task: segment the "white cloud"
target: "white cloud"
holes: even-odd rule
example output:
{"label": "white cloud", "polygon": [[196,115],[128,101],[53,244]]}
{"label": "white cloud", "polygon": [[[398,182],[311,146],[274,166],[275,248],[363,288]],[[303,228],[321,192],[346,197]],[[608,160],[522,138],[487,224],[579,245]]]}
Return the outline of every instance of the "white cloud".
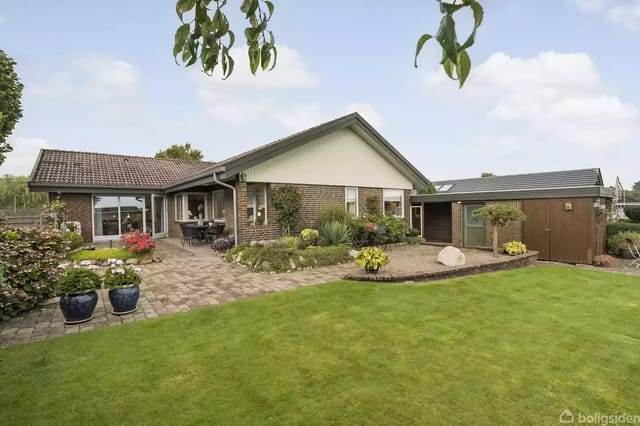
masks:
{"label": "white cloud", "polygon": [[294,126],[294,116],[300,116],[299,106],[293,106],[284,100],[283,94],[293,90],[306,89],[318,86],[319,82],[318,76],[310,72],[298,51],[281,44],[278,48],[278,59],[277,66],[271,71],[258,71],[256,76],[250,75],[246,49],[240,48],[233,48],[231,53],[236,62],[233,74],[226,81],[214,76],[210,77],[199,71],[195,71],[191,74],[197,86],[198,96],[211,117],[228,124],[242,125],[254,122],[259,118],[276,119],[288,128]]}
{"label": "white cloud", "polygon": [[610,22],[616,26],[631,31],[640,31],[640,3],[636,0],[567,0],[578,6],[578,8],[585,12],[596,13],[603,13]]}
{"label": "white cloud", "polygon": [[52,73],[42,82],[33,84],[31,91],[35,96],[50,98],[59,98],[75,100],[87,100],[101,102],[107,102],[119,99],[133,97],[139,95],[139,84],[138,71],[130,64],[124,61],[101,55],[90,54],[75,58],[71,61],[69,69]]}
{"label": "white cloud", "polygon": [[[541,53],[532,59],[513,58],[503,53],[493,54],[487,61],[473,69],[470,78],[462,92],[464,96],[493,103],[487,114],[489,118],[500,121],[526,125],[531,129],[544,132],[556,141],[585,145],[607,145],[628,142],[640,137],[640,117],[637,107],[606,93],[600,77],[590,57],[583,53],[558,53],[550,51]],[[440,83],[444,77],[440,73],[427,76],[427,84],[433,86]]]}
{"label": "white cloud", "polygon": [[31,172],[40,149],[49,147],[48,143],[45,139],[34,137],[24,138],[26,137],[10,137],[9,142],[13,149],[13,151],[6,154],[6,160],[0,167],[0,175],[4,175],[8,174],[15,175],[29,175]]}
{"label": "white cloud", "polygon": [[607,18],[613,23],[621,27],[631,31],[640,31],[640,3],[630,4],[623,4],[612,7],[607,12]]}

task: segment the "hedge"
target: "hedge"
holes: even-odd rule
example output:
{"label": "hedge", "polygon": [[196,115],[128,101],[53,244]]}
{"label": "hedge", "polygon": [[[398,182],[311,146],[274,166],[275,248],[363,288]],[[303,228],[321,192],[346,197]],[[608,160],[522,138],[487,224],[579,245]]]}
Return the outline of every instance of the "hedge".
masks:
{"label": "hedge", "polygon": [[21,228],[8,226],[0,228],[0,319],[7,319],[36,306],[46,299],[55,295],[55,289],[62,270],[58,268],[68,250],[68,243],[64,240],[62,232],[51,227],[39,228]]}
{"label": "hedge", "polygon": [[328,266],[351,261],[352,259],[349,253],[349,247],[345,246],[332,246],[326,247],[310,246],[303,250],[287,248],[257,247],[252,247],[242,244],[230,250],[225,256],[226,260],[240,263],[247,266],[251,271],[258,272],[285,272],[302,268]]}
{"label": "hedge", "polygon": [[607,234],[607,239],[608,239],[617,234],[621,232],[629,231],[634,232],[640,232],[640,223],[620,222],[615,222],[607,224],[606,232]]}

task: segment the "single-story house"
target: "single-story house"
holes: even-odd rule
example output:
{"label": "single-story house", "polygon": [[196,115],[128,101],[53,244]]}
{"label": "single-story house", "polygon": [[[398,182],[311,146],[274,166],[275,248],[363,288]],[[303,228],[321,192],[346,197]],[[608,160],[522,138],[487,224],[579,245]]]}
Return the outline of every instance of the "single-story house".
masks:
{"label": "single-story house", "polygon": [[605,253],[606,243],[606,209],[610,206],[614,191],[604,187],[600,169],[589,169],[475,178],[432,182],[438,191],[434,195],[411,195],[411,222],[413,227],[420,229],[427,242],[450,244],[460,247],[491,247],[492,227],[472,216],[474,211],[486,205],[496,203],[506,203],[519,208],[527,215],[525,222],[510,223],[500,232],[500,243],[516,240],[524,242],[528,249],[539,251],[539,259],[576,263],[591,264],[594,256]]}
{"label": "single-story house", "polygon": [[129,229],[139,229],[152,233],[154,238],[181,237],[180,223],[204,220],[224,221],[228,232],[235,233],[238,242],[280,237],[283,229],[276,223],[271,193],[281,185],[294,185],[302,195],[301,227],[311,226],[320,208],[330,203],[342,204],[350,212],[357,215],[366,214],[368,201],[377,200],[380,211],[409,219],[410,210],[409,194],[427,186],[429,181],[379,133],[356,112],[219,162],[202,162],[44,149],[40,152],[30,178],[29,185],[32,191],[48,192],[52,198],[59,196],[66,204],[66,220],[79,220],[85,241],[114,240]]}

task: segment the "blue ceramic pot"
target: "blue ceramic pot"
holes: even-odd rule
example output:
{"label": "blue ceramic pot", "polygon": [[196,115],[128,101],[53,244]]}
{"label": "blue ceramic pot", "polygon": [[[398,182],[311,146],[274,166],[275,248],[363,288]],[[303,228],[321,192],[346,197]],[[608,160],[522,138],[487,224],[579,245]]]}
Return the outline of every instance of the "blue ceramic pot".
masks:
{"label": "blue ceramic pot", "polygon": [[137,304],[140,292],[138,284],[130,287],[109,289],[109,299],[112,306],[112,313],[115,315],[122,315],[134,312],[137,310]]}
{"label": "blue ceramic pot", "polygon": [[96,291],[91,291],[85,293],[64,295],[60,297],[59,304],[65,320],[64,319],[65,324],[76,324],[85,322],[91,320],[98,300],[98,296]]}

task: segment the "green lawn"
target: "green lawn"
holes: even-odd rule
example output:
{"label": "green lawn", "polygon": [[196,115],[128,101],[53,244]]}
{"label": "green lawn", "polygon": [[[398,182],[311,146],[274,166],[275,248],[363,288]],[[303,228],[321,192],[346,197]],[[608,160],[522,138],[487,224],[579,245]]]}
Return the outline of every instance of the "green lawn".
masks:
{"label": "green lawn", "polygon": [[557,424],[560,411],[640,414],[640,278],[563,267],[543,266],[427,284],[401,285],[337,282],[269,295],[216,307],[0,350],[0,423],[9,424],[221,424],[296,423],[302,424],[349,423],[406,424],[410,423]]}

